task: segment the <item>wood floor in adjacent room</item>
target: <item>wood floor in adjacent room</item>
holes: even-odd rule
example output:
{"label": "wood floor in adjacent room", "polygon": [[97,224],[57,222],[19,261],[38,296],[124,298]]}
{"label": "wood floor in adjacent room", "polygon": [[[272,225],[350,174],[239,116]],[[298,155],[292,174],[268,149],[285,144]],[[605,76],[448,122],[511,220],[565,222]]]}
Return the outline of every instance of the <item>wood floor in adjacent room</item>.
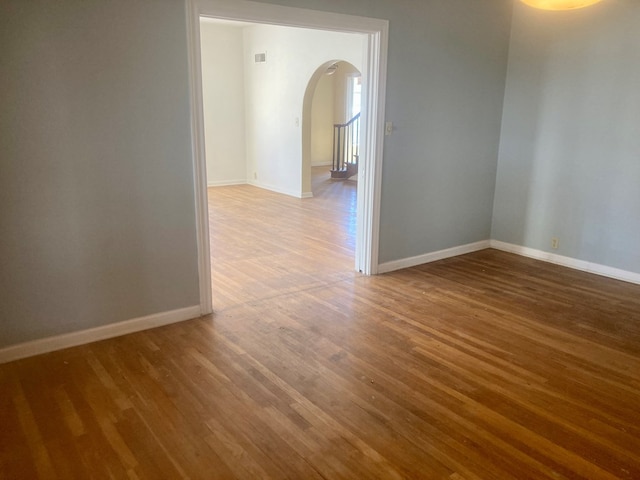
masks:
{"label": "wood floor in adjacent room", "polygon": [[492,250],[487,250],[385,275],[367,278],[352,272],[355,184],[316,177],[315,199],[300,200],[246,186],[210,189],[215,315],[0,365],[0,479],[74,478],[83,479],[451,479],[640,479],[640,287]]}

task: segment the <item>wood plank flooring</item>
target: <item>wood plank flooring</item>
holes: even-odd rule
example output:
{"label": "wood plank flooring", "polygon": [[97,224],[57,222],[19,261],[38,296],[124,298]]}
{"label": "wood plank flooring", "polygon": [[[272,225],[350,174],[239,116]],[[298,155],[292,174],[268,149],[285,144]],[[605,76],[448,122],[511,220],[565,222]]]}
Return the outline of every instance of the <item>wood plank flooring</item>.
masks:
{"label": "wood plank flooring", "polygon": [[331,180],[329,167],[314,167],[312,178],[313,199],[298,199],[246,185],[209,189],[209,206],[212,274],[214,310],[218,311],[253,300],[265,299],[287,293],[334,283],[342,279],[354,277],[356,202],[357,183],[349,180]]}
{"label": "wood plank flooring", "polygon": [[492,250],[484,251],[376,277],[365,277],[352,272],[352,224],[348,214],[331,217],[329,205],[353,197],[354,185],[327,181],[312,200],[299,200],[245,186],[220,188],[211,191],[216,314],[208,317],[0,365],[0,479],[182,479],[593,479],[640,479],[640,287]]}

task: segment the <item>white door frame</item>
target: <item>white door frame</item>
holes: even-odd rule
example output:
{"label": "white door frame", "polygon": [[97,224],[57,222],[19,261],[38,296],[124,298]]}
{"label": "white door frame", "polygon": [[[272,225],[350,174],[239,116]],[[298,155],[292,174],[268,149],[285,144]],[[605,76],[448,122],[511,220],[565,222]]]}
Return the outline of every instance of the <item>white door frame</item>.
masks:
{"label": "white door frame", "polygon": [[207,314],[212,312],[212,296],[206,168],[200,39],[200,16],[206,16],[239,21],[365,34],[367,39],[363,54],[363,72],[362,153],[359,167],[357,197],[357,221],[355,269],[367,275],[377,274],[378,268],[380,198],[382,165],[388,35],[388,21],[379,19],[347,15],[241,0],[186,0],[188,37],[192,137],[200,298],[201,313]]}

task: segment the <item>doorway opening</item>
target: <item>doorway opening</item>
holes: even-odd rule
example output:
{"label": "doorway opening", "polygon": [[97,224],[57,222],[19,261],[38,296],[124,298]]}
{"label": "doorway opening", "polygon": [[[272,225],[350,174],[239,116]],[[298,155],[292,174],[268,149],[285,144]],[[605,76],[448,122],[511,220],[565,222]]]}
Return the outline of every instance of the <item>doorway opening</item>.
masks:
{"label": "doorway opening", "polygon": [[[304,129],[302,138],[303,162],[311,167],[303,169],[303,174],[316,177],[323,171],[329,179],[350,180],[357,183],[360,154],[361,124],[361,81],[362,77],[357,67],[344,60],[333,60],[318,67],[311,78],[306,88],[303,106]],[[317,177],[315,184],[308,179],[303,180],[305,188],[310,187],[310,192],[314,194],[318,179]]]}
{"label": "doorway opening", "polygon": [[384,113],[384,92],[386,72],[387,21],[244,1],[214,0],[193,0],[188,3],[189,27],[189,51],[190,69],[195,183],[201,312],[205,314],[212,312],[211,263],[209,252],[209,223],[207,201],[206,158],[204,144],[204,118],[202,102],[202,69],[200,53],[200,17],[212,17],[226,20],[286,26],[347,33],[356,33],[364,35],[363,56],[362,96],[363,100],[361,153],[362,161],[356,205],[357,215],[355,238],[355,270],[367,274],[377,274],[379,209]]}

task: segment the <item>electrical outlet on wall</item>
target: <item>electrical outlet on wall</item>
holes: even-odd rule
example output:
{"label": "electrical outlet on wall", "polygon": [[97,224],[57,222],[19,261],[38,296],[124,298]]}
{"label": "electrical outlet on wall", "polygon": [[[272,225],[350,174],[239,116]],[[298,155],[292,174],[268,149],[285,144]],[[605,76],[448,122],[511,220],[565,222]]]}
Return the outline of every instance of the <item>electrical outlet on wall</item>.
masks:
{"label": "electrical outlet on wall", "polygon": [[554,249],[558,249],[559,247],[559,238],[557,237],[552,237],[551,240],[551,248]]}

